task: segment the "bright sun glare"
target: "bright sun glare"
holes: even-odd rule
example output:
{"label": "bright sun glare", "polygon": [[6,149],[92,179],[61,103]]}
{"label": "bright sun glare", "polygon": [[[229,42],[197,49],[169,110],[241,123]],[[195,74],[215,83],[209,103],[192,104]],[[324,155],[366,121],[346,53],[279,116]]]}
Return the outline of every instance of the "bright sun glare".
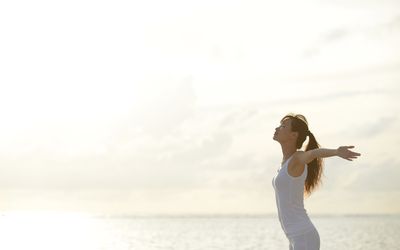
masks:
{"label": "bright sun glare", "polygon": [[92,218],[83,214],[64,212],[43,211],[39,212],[35,211],[21,211],[17,212],[9,212],[0,216],[0,234],[2,238],[0,242],[0,249],[14,250],[29,249],[54,250],[55,249],[75,250],[80,249],[84,250],[98,249],[98,240],[101,237],[98,223]]}

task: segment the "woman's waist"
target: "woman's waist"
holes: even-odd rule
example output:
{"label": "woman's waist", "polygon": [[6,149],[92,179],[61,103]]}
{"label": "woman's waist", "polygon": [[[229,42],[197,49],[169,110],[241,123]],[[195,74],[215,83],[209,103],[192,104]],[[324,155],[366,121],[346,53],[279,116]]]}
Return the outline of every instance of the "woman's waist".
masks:
{"label": "woman's waist", "polygon": [[288,227],[284,229],[284,232],[286,236],[289,240],[292,239],[297,236],[301,235],[306,234],[309,232],[314,231],[318,232],[315,226],[311,223],[309,224],[303,225],[295,227]]}
{"label": "woman's waist", "polygon": [[283,223],[288,225],[306,223],[311,223],[311,221],[307,213],[306,209],[302,208],[296,208],[290,207],[292,208],[282,208],[278,210],[278,214],[280,219]]}
{"label": "woman's waist", "polygon": [[308,217],[307,211],[304,206],[304,203],[300,201],[300,202],[295,203],[288,201],[284,201],[280,200],[277,205],[278,205],[279,209],[278,213],[289,216],[290,215],[303,217],[304,216]]}

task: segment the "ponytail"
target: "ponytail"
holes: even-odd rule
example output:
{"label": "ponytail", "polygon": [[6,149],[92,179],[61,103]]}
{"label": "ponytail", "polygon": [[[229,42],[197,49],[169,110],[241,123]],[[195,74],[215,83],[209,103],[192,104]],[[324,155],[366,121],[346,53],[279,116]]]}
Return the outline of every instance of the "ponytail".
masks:
{"label": "ponytail", "polygon": [[[315,158],[314,160],[307,164],[308,168],[308,173],[305,182],[305,195],[310,196],[313,191],[322,183],[321,177],[323,170],[323,162],[322,158]],[[313,134],[309,131],[308,130],[309,141],[307,146],[306,147],[305,151],[308,151],[314,149],[320,148],[320,146],[316,140]]]}

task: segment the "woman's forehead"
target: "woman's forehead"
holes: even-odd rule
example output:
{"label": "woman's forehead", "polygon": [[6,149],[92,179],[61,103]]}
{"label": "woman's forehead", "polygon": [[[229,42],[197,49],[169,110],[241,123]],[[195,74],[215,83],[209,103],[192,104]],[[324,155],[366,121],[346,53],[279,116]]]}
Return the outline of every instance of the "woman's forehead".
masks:
{"label": "woman's forehead", "polygon": [[281,120],[281,124],[286,124],[284,125],[290,124],[290,118],[289,117],[285,118],[282,122]]}

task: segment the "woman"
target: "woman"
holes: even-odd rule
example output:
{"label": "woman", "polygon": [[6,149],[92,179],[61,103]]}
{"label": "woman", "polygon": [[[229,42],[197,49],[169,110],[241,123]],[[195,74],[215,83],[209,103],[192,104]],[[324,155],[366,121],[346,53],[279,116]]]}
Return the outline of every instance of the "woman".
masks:
{"label": "woman", "polygon": [[[320,148],[313,134],[309,131],[307,120],[303,115],[290,113],[282,118],[279,127],[277,127],[273,139],[281,144],[283,156],[281,167],[272,182],[274,188],[280,224],[285,234],[289,241],[289,250],[316,250],[320,248],[320,238],[318,232],[308,216],[303,204],[304,195],[309,196],[320,183],[322,171],[322,158],[334,156],[338,156],[351,161],[361,155],[348,149],[355,146],[342,146],[336,149],[332,149]],[[309,141],[304,152],[300,150],[307,136]]]}

